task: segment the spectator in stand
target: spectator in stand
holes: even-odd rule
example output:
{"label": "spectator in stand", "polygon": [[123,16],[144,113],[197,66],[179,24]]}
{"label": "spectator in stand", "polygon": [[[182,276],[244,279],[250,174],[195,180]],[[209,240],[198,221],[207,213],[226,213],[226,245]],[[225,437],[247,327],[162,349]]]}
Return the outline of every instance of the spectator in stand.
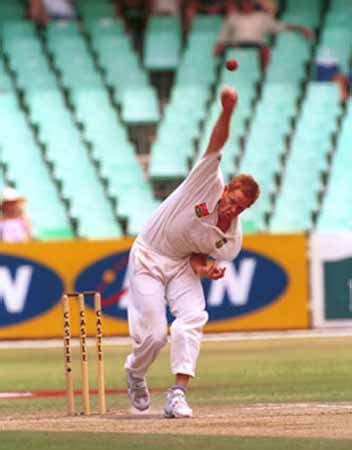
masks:
{"label": "spectator in stand", "polygon": [[183,0],[148,0],[149,5],[148,6],[149,13],[155,15],[172,15],[179,16],[181,15]]}
{"label": "spectator in stand", "polygon": [[276,16],[278,9],[278,7],[275,0],[256,0],[254,1],[255,5],[255,9],[257,10],[266,12],[274,17]]}
{"label": "spectator in stand", "polygon": [[232,1],[226,0],[185,0],[184,13],[184,26],[186,33],[190,30],[193,19],[196,14],[225,14],[228,9],[232,3]]}
{"label": "spectator in stand", "polygon": [[56,19],[71,20],[76,18],[76,13],[72,1],[68,0],[30,0],[29,7],[29,15],[33,21],[40,25],[45,26],[49,23],[51,19]]}
{"label": "spectator in stand", "polygon": [[0,219],[0,240],[8,242],[21,242],[30,240],[32,236],[31,224],[25,212],[25,207],[26,199],[22,196],[12,187],[5,187],[2,196],[0,207],[1,216]]}
{"label": "spectator in stand", "polygon": [[232,4],[227,13],[214,50],[214,55],[218,56],[222,55],[225,49],[230,47],[245,48],[257,48],[259,52],[262,69],[265,70],[270,58],[270,50],[267,46],[265,40],[266,35],[271,34],[276,34],[285,31],[293,31],[302,33],[307,39],[312,37],[312,31],[305,26],[290,24],[278,21],[265,11],[256,11],[256,2],[252,0],[239,0],[237,5]]}

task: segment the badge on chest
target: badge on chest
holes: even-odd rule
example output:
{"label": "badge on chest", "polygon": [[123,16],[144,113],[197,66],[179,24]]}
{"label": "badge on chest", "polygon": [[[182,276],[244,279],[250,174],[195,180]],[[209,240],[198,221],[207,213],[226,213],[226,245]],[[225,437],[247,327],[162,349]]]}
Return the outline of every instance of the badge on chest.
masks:
{"label": "badge on chest", "polygon": [[207,205],[204,201],[204,203],[199,204],[195,206],[195,212],[198,218],[202,218],[208,216],[209,214],[208,207],[207,209]]}
{"label": "badge on chest", "polygon": [[224,239],[221,239],[215,242],[215,245],[217,249],[221,249],[219,248],[223,247],[223,245],[227,243],[227,239],[226,238],[222,238]]}

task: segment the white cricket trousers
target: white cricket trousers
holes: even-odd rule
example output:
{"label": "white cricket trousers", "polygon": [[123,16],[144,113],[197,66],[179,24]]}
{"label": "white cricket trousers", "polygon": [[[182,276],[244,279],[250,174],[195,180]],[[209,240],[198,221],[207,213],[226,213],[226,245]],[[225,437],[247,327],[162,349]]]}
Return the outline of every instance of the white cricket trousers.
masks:
{"label": "white cricket trousers", "polygon": [[195,376],[195,368],[199,353],[203,327],[208,319],[208,314],[205,310],[205,301],[203,291],[199,277],[194,273],[189,262],[189,258],[182,260],[175,260],[159,254],[148,248],[139,238],[133,245],[130,253],[128,269],[129,273],[130,293],[128,307],[128,314],[129,330],[133,341],[132,346],[132,352],[126,359],[125,368],[135,376],[140,378],[144,377],[148,369],[162,348],[167,342],[167,332],[166,303],[175,319],[170,327],[171,341],[171,370],[173,374],[180,373]]}

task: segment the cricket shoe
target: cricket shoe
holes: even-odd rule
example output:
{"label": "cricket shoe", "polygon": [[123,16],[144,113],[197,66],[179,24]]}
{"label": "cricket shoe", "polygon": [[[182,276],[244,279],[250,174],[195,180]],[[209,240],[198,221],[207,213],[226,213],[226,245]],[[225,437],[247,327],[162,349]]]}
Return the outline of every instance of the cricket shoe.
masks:
{"label": "cricket shoe", "polygon": [[167,393],[167,398],[166,405],[164,411],[164,418],[185,418],[192,417],[193,413],[192,410],[187,403],[185,393],[182,389],[176,388],[170,388]]}
{"label": "cricket shoe", "polygon": [[140,411],[145,411],[149,408],[150,404],[150,394],[146,382],[146,378],[140,378],[133,376],[128,370],[126,371],[127,377],[128,391],[128,395],[133,407]]}

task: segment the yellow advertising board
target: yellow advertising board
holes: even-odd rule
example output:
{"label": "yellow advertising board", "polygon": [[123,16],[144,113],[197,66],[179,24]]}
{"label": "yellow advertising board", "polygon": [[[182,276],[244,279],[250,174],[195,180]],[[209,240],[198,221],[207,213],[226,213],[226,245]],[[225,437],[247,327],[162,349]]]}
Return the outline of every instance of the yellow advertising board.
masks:
{"label": "yellow advertising board", "polygon": [[[64,292],[76,290],[81,291],[93,290],[101,292],[103,305],[103,326],[105,336],[128,335],[127,315],[128,289],[127,266],[129,250],[133,239],[102,241],[88,241],[36,242],[20,244],[0,244],[0,338],[5,339],[62,337],[63,322],[60,300]],[[203,281],[204,288],[210,320],[204,331],[267,330],[305,328],[309,327],[308,302],[307,236],[302,235],[258,235],[245,237],[242,251],[233,263],[228,263],[224,278],[215,282]],[[94,335],[94,316],[92,299],[88,299],[86,315],[89,335]],[[78,310],[76,302],[72,299],[72,325],[78,335]]]}
{"label": "yellow advertising board", "polygon": [[[98,290],[103,282],[113,284],[121,274],[125,275],[128,252],[133,241],[132,239],[106,241],[87,241],[83,240],[52,242],[37,242],[18,244],[0,244],[0,316],[7,317],[7,323],[0,319],[0,338],[6,339],[21,338],[38,338],[61,337],[63,332],[63,321],[60,300],[63,293],[77,289],[77,277],[96,263],[110,257],[121,260],[120,266],[114,273],[114,266],[102,269],[100,281],[92,275],[92,285],[87,286],[85,290]],[[104,316],[104,335],[111,335],[129,334],[126,320]],[[89,335],[94,335],[94,313],[92,308],[87,308],[86,315]],[[71,319],[74,330],[78,330],[78,308],[72,298],[72,307]],[[32,268],[30,281],[26,289],[20,286],[25,281],[19,277],[26,267]],[[1,283],[5,278],[5,283],[12,288],[12,299],[9,287],[5,292],[1,292]],[[24,299],[13,299],[20,296],[23,291],[26,295]],[[28,308],[23,306],[24,302]]]}
{"label": "yellow advertising board", "polygon": [[[245,267],[246,262],[251,261],[255,268],[247,277],[251,278],[246,285],[249,291],[247,295],[239,295],[237,302],[239,306],[238,313],[227,319],[210,321],[205,329],[210,332],[225,331],[272,330],[305,329],[310,326],[309,309],[307,235],[303,234],[277,235],[266,234],[245,236],[243,244],[243,250],[235,262],[237,266],[237,278],[227,284],[235,284],[232,303],[236,303],[236,289],[240,290],[244,282],[238,279],[238,274],[244,272],[240,267]],[[208,305],[213,301],[208,294],[207,299]],[[245,272],[242,278],[246,279]]]}

